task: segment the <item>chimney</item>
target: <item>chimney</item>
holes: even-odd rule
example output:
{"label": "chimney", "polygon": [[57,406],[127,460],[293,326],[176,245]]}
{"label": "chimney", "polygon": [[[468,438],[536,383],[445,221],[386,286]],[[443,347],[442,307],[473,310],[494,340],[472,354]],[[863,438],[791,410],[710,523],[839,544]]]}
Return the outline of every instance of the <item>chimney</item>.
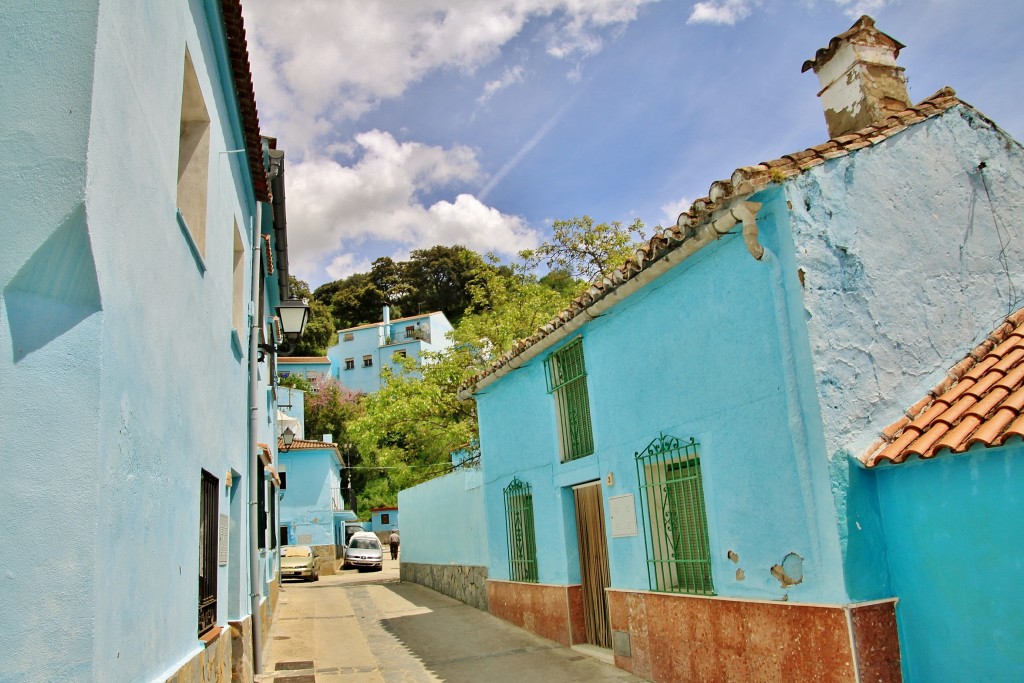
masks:
{"label": "chimney", "polygon": [[827,47],[818,50],[814,58],[803,63],[802,72],[813,69],[821,85],[820,97],[830,137],[835,138],[877,123],[894,113],[904,110],[911,104],[906,85],[903,68],[896,65],[896,60],[903,45],[888,35],[877,30],[871,17],[865,15],[856,21],[850,29],[832,39]]}

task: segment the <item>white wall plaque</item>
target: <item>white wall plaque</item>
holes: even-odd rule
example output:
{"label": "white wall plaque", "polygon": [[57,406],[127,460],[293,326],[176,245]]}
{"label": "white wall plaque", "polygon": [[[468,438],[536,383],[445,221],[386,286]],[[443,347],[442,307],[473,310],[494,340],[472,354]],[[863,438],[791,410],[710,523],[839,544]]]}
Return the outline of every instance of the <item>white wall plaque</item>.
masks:
{"label": "white wall plaque", "polygon": [[633,494],[627,494],[608,498],[612,530],[612,537],[637,536],[637,521]]}

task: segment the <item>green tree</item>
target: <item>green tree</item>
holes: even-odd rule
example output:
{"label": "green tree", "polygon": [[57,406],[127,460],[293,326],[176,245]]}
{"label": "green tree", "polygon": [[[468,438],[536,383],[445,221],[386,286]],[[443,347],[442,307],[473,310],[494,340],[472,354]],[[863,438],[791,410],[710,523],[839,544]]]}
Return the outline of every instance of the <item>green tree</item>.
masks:
{"label": "green tree", "polygon": [[458,322],[472,302],[469,292],[469,286],[485,264],[480,255],[460,245],[452,246],[439,245],[431,248],[412,251],[409,261],[404,263],[404,279],[408,289],[403,305],[404,315],[413,315],[440,310],[454,323]]}
{"label": "green tree", "polygon": [[534,266],[544,263],[550,268],[564,271],[574,278],[580,278],[589,282],[621,266],[646,238],[643,222],[638,219],[626,227],[619,221],[595,224],[590,215],[566,220],[556,220],[553,224],[553,235],[550,242],[546,242],[535,249],[522,252],[521,256],[529,265]]}

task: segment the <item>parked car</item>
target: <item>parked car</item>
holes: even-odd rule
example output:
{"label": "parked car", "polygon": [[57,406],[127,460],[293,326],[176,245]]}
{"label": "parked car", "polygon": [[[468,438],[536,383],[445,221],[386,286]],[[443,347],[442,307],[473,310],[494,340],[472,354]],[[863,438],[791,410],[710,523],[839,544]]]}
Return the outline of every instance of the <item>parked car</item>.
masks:
{"label": "parked car", "polygon": [[309,546],[284,546],[281,552],[281,578],[297,578],[309,581],[318,581],[319,577],[316,558]]}
{"label": "parked car", "polygon": [[381,571],[383,563],[383,549],[379,540],[375,534],[368,532],[358,532],[350,538],[344,554],[344,568],[355,567],[361,572],[367,570]]}

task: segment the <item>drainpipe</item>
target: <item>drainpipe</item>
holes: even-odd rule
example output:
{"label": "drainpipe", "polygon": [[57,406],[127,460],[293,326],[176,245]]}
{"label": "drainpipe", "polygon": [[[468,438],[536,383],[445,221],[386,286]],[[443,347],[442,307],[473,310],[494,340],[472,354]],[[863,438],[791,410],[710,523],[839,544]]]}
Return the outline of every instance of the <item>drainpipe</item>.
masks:
{"label": "drainpipe", "polygon": [[[259,608],[260,596],[258,517],[258,486],[264,483],[257,480],[259,470],[258,425],[258,364],[259,306],[259,279],[261,275],[260,226],[255,217],[251,217],[252,261],[252,276],[250,304],[249,369],[248,404],[249,408],[248,440],[250,452],[248,467],[249,493],[249,570],[250,606],[252,617],[254,674],[262,674],[262,620]],[[256,217],[261,215],[262,203],[257,203]]]}

